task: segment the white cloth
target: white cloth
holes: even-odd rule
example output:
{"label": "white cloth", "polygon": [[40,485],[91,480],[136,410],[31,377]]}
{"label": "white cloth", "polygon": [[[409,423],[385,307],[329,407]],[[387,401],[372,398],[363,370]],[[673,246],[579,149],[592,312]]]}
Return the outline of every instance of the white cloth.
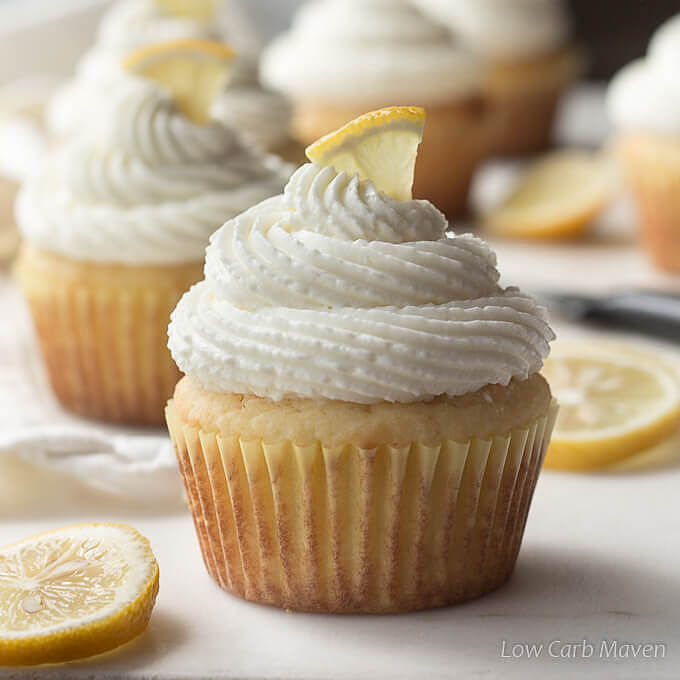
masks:
{"label": "white cloth", "polygon": [[36,341],[29,312],[19,290],[8,276],[0,274],[0,308],[4,311],[0,318],[0,457],[16,457],[39,467],[75,477],[87,486],[118,498],[124,503],[143,500],[144,504],[176,510],[184,505],[184,497],[173,449],[166,432],[161,429],[128,428],[87,421],[70,414],[61,408],[51,390]]}

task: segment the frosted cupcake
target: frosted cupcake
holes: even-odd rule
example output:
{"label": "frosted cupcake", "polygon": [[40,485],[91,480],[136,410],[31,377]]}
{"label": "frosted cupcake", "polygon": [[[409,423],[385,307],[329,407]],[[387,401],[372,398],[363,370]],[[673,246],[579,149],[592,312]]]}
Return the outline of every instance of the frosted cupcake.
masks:
{"label": "frosted cupcake", "polygon": [[405,0],[323,0],[304,5],[295,18],[291,30],[274,41],[263,54],[261,72],[265,84],[286,94],[294,101],[293,129],[295,136],[306,145],[368,110],[413,101],[428,109],[428,129],[421,152],[415,184],[415,195],[431,200],[451,217],[464,211],[471,175],[486,150],[489,137],[489,118],[481,94],[482,81],[479,65],[445,29],[429,20]]}
{"label": "frosted cupcake", "polygon": [[582,70],[582,56],[569,44],[570,24],[564,0],[425,0],[415,0],[420,7],[447,26],[484,60],[486,66],[485,83],[488,95],[492,98],[497,115],[493,151],[503,154],[518,154],[540,151],[548,145],[553,121],[560,95]]}
{"label": "frosted cupcake", "polygon": [[607,105],[609,115],[619,134],[618,146],[638,205],[643,239],[654,261],[661,267],[671,272],[680,273],[680,83],[678,79],[678,70],[680,66],[680,14],[662,26],[652,38],[647,57],[636,61],[625,67],[613,80],[608,90]]}
{"label": "frosted cupcake", "polygon": [[446,237],[447,219],[429,202],[409,199],[403,185],[399,202],[378,189],[388,184],[398,189],[393,177],[352,175],[340,169],[369,137],[379,150],[375,168],[402,166],[404,183],[411,177],[414,159],[399,136],[423,113],[402,109],[370,115],[341,132],[335,167],[311,163],[298,168],[283,192],[229,221],[213,235],[206,257],[205,278],[180,300],[169,328],[169,347],[184,376],[166,412],[207,569],[222,588],[248,600],[301,610],[335,612],[397,612],[446,605],[479,596],[501,585],[511,574],[518,553],[531,498],[553,424],[555,410],[547,383],[538,373],[553,337],[542,308],[516,288],[501,289],[494,255],[483,242],[469,235]]}
{"label": "frosted cupcake", "polygon": [[120,0],[105,14],[98,31],[97,42],[83,57],[78,65],[76,76],[53,97],[47,112],[47,127],[54,139],[64,139],[99,111],[102,102],[121,77],[121,62],[132,50],[155,43],[182,39],[220,40],[235,46],[240,56],[233,76],[232,85],[216,98],[214,114],[230,127],[243,133],[253,142],[268,150],[286,152],[291,142],[289,135],[290,109],[283,98],[263,89],[258,82],[255,40],[250,29],[231,3],[227,12],[225,3],[219,1],[184,3],[185,12],[171,8],[174,3],[161,0]]}
{"label": "frosted cupcake", "polygon": [[[52,386],[64,406],[87,417],[130,423],[162,423],[163,408],[179,376],[166,348],[164,340],[169,315],[182,293],[201,277],[203,255],[210,235],[227,218],[280,191],[288,174],[271,158],[246,149],[236,133],[219,123],[197,124],[179,104],[179,100],[197,116],[186,93],[174,92],[156,82],[128,74],[103,108],[80,135],[72,137],[21,190],[17,205],[17,221],[26,243],[18,263],[18,275],[30,305]],[[198,53],[196,71],[189,71],[188,81],[207,84],[200,71],[209,65],[211,52]],[[197,102],[209,102],[204,93],[196,92]],[[186,64],[179,73],[187,75]]]}

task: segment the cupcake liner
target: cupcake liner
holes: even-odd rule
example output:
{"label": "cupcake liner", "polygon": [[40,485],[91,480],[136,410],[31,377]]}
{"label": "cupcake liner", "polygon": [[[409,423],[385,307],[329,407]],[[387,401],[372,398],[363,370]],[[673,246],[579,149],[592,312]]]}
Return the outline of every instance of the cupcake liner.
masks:
{"label": "cupcake liner", "polygon": [[[182,294],[201,274],[200,265],[180,265],[176,267],[120,267],[74,262],[27,248],[22,252],[17,267],[17,272],[32,313],[35,327],[49,377],[57,397],[66,408],[89,418],[132,424],[162,424],[164,407],[180,375],[166,347],[169,316]],[[143,280],[136,280],[136,269],[144,270]]]}
{"label": "cupcake liner", "polygon": [[557,406],[530,425],[489,440],[447,441],[436,444],[415,442],[403,447],[384,445],[368,450],[351,445],[328,447],[319,441],[300,446],[288,440],[276,442],[249,441],[199,429],[179,420],[170,401],[166,414],[207,570],[224,590],[248,600],[297,610],[348,613],[376,613],[408,611],[446,605],[477,597],[501,585],[510,575],[516,561],[533,492],[554,423]]}
{"label": "cupcake liner", "polygon": [[639,135],[621,139],[620,149],[626,168],[626,172],[632,188],[639,211],[642,242],[655,263],[661,268],[676,274],[680,273],[680,143],[661,137]]}
{"label": "cupcake liner", "polygon": [[[459,216],[465,212],[470,185],[475,170],[488,151],[491,132],[489,108],[483,97],[471,97],[457,101],[432,103],[413,102],[426,107],[427,120],[423,142],[419,148],[414,187],[414,197],[430,200],[449,217]],[[367,112],[394,103],[377,100],[370,102],[344,107],[307,101],[298,103],[294,108],[293,128],[296,138],[306,145]]]}
{"label": "cupcake liner", "polygon": [[487,75],[487,87],[494,113],[492,153],[506,155],[535,153],[546,149],[549,145],[553,124],[560,98],[564,90],[583,71],[584,59],[579,50],[570,49],[560,53],[526,61],[490,64]]}
{"label": "cupcake liner", "polygon": [[561,90],[531,93],[507,93],[495,96],[493,100],[495,119],[495,126],[493,140],[491,147],[493,153],[500,155],[512,155],[533,153],[543,151],[549,146],[553,123],[561,95]]}

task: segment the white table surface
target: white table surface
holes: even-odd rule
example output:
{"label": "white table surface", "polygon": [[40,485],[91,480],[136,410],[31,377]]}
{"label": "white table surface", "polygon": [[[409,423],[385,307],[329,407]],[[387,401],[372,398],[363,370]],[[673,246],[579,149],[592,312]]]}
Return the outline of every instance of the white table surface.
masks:
{"label": "white table surface", "polygon": [[[150,627],[142,637],[118,651],[92,661],[36,670],[0,671],[0,677],[45,679],[114,678],[326,679],[523,678],[534,672],[547,680],[580,674],[582,678],[677,678],[680,670],[680,549],[679,444],[677,440],[659,450],[637,469],[590,475],[541,473],[517,568],[510,582],[495,593],[469,604],[429,612],[395,616],[327,616],[286,612],[241,601],[222,592],[205,573],[189,516],[155,516],[100,503],[67,481],[38,476],[24,467],[6,465],[0,472],[0,532],[5,543],[54,527],[85,520],[112,520],[132,523],[150,538],[161,567],[161,589]],[[594,659],[555,659],[545,651],[537,660],[501,658],[502,643],[579,642],[586,639],[597,649]],[[602,640],[665,643],[667,656],[661,659],[597,659]]]}
{"label": "white table surface", "polygon": [[[149,537],[161,565],[161,590],[150,628],[141,638],[118,651],[92,661],[36,670],[0,671],[2,678],[119,678],[303,679],[522,678],[534,672],[549,680],[578,674],[585,678],[677,678],[680,674],[680,479],[680,439],[676,439],[615,470],[597,474],[563,474],[544,471],[539,480],[516,572],[509,583],[493,594],[472,603],[436,611],[396,616],[339,617],[291,613],[246,603],[220,591],[204,571],[189,515],[167,515],[109,502],[69,480],[35,470],[17,462],[0,463],[0,543],[7,543],[47,529],[82,521],[105,520],[130,522]],[[587,270],[591,289],[606,289],[618,281],[673,286],[673,279],[656,273],[631,244],[603,251],[597,244],[540,248],[537,255],[533,247],[497,243],[502,267],[516,283],[566,285],[565,276],[582,281]],[[590,642],[596,650],[592,659],[551,658],[546,646],[537,660],[502,658],[504,639],[508,650],[513,643]],[[664,643],[665,659],[599,659],[601,641]],[[585,332],[560,323],[557,331],[563,336],[581,336]],[[579,250],[579,258],[566,258],[570,248]]]}
{"label": "white table surface", "polygon": [[[532,674],[545,678],[680,678],[680,439],[676,439],[608,473],[571,475],[544,471],[539,480],[515,574],[507,585],[478,601],[451,608],[398,616],[336,617],[285,612],[240,601],[222,592],[205,573],[189,515],[156,513],[104,499],[68,479],[32,469],[24,463],[0,461],[0,545],[73,522],[103,520],[130,522],[150,538],[161,567],[161,590],[148,632],[126,647],[96,660],[36,670],[0,670],[0,678],[86,678],[223,679],[336,680],[440,678],[525,678]],[[505,280],[531,289],[566,288],[603,292],[619,286],[643,285],[680,290],[680,280],[658,273],[649,265],[620,218],[613,215],[590,238],[573,245],[543,246],[495,242]],[[624,643],[664,643],[666,658],[599,658],[603,640]],[[594,647],[593,658],[552,658],[546,645],[555,640],[576,643],[586,640]],[[502,658],[503,640],[507,651],[514,643],[545,644],[537,659]],[[582,335],[585,331],[559,323],[559,335]]]}

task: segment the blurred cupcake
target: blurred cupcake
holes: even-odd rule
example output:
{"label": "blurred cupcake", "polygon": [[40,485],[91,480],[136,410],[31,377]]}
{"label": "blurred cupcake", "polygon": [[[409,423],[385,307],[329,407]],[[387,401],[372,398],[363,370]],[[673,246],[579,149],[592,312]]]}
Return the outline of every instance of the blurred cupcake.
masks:
{"label": "blurred cupcake", "polygon": [[618,146],[639,210],[643,240],[655,262],[661,267],[671,272],[680,273],[680,84],[678,73],[680,66],[680,14],[662,26],[652,38],[647,57],[636,61],[625,67],[612,81],[607,96],[607,105],[610,118],[620,133]]}
{"label": "blurred cupcake", "polygon": [[[469,235],[446,238],[447,220],[430,202],[409,199],[410,183],[398,188],[392,168],[405,167],[402,180],[412,179],[410,145],[397,136],[418,129],[417,112],[396,110],[371,114],[340,132],[342,150],[333,166],[306,164],[297,170],[282,193],[226,223],[212,238],[206,257],[205,278],[182,297],[169,326],[169,347],[184,373],[166,412],[207,569],[222,588],[247,600],[300,610],[335,612],[398,612],[451,604],[482,595],[503,583],[512,574],[528,510],[555,416],[549,388],[539,372],[553,335],[537,302],[513,288],[501,289],[494,255],[483,242]],[[355,153],[376,171],[375,181],[341,169],[357,160]],[[378,188],[389,182],[405,200],[397,201]]]}
{"label": "blurred cupcake", "polygon": [[290,112],[284,99],[263,89],[258,82],[255,38],[232,3],[220,1],[185,3],[185,12],[174,15],[169,3],[158,0],[119,0],[105,15],[99,28],[96,44],[84,55],[77,68],[76,76],[55,95],[47,111],[47,125],[53,139],[63,139],[75,131],[98,111],[100,105],[120,77],[122,60],[134,49],[159,42],[181,39],[206,39],[223,41],[235,46],[240,55],[233,78],[234,92],[229,88],[215,102],[215,115],[232,128],[243,133],[264,149],[274,151],[289,144]]}
{"label": "blurred cupcake", "polygon": [[322,0],[304,5],[295,18],[292,29],[274,41],[263,53],[261,74],[265,84],[288,95],[294,103],[293,134],[306,145],[368,110],[411,102],[424,106],[428,113],[428,128],[420,155],[415,184],[416,196],[429,199],[451,217],[464,212],[471,175],[487,149],[490,131],[488,111],[481,93],[482,83],[479,65],[446,30],[431,21],[405,0]]}
{"label": "blurred cupcake", "polygon": [[[163,85],[128,74],[81,133],[70,138],[21,189],[17,204],[17,220],[25,242],[16,270],[31,308],[52,386],[64,406],[87,417],[130,423],[161,423],[164,405],[179,375],[164,345],[168,316],[182,293],[201,276],[203,254],[210,234],[228,218],[281,189],[287,176],[275,160],[246,149],[236,133],[220,123],[201,125],[191,120],[178,103],[194,104],[164,81]],[[209,61],[222,47],[202,50],[191,42],[184,53],[173,43],[167,49],[167,80],[180,59],[191,59],[190,49],[198,50],[194,73],[190,61],[179,65],[180,83],[205,83],[210,79],[199,70],[213,67]],[[146,56],[160,75],[164,47]],[[195,92],[195,101],[210,104],[205,92]]]}
{"label": "blurred cupcake", "polygon": [[548,146],[554,117],[560,96],[565,89],[579,74],[583,67],[581,54],[569,45],[569,20],[564,0],[414,0],[420,7],[447,26],[484,60],[486,66],[485,83],[488,95],[492,98],[496,111],[496,128],[492,150],[499,154],[522,154],[540,151]]}

